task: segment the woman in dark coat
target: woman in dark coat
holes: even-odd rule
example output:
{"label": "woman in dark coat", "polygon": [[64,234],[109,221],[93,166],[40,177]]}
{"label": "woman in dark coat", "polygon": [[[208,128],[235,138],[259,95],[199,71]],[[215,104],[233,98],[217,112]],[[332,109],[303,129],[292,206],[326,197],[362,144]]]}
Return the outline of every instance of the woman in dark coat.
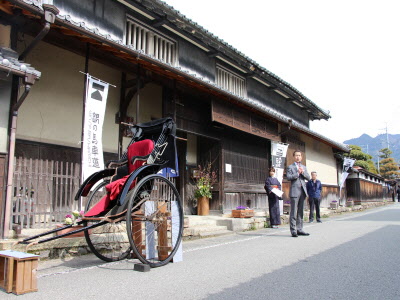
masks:
{"label": "woman in dark coat", "polygon": [[273,167],[269,169],[269,177],[266,179],[264,187],[266,191],[268,196],[269,212],[270,220],[270,224],[272,228],[277,228],[281,224],[280,215],[279,201],[279,197],[271,191],[274,188],[281,190],[281,185],[277,178],[273,176],[275,176],[275,170]]}

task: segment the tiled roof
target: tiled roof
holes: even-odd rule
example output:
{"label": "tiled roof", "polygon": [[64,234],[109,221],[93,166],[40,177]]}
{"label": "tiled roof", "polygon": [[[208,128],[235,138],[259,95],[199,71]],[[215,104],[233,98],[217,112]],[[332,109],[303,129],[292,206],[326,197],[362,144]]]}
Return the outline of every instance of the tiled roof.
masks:
{"label": "tiled roof", "polygon": [[3,72],[8,72],[13,74],[17,73],[20,74],[24,73],[33,74],[36,78],[40,78],[41,74],[42,73],[32,67],[28,64],[22,61],[18,60],[18,54],[13,50],[9,48],[4,47],[0,47],[0,67]]}
{"label": "tiled roof", "polygon": [[354,170],[357,172],[359,172],[364,173],[376,178],[383,179],[385,178],[380,175],[372,173],[363,168],[359,166],[354,166],[353,169]]}
{"label": "tiled roof", "polygon": [[[174,24],[184,30],[189,34],[201,40],[206,44],[229,56],[233,54],[246,62],[244,66],[248,69],[250,65],[254,66],[261,71],[260,77],[265,77],[266,80],[271,81],[271,77],[276,85],[277,82],[278,87],[289,90],[295,93],[299,98],[302,101],[308,102],[311,106],[325,114],[327,118],[330,118],[329,111],[324,110],[316,105],[314,102],[309,99],[298,90],[290,84],[282,79],[278,76],[260,65],[256,62],[232,46],[222,39],[207,30],[197,23],[191,20],[177,10],[175,8],[160,0],[152,1],[154,5],[158,5],[161,9],[164,7],[169,9],[169,11],[162,11],[166,14],[171,13],[180,19],[168,19]],[[146,8],[154,11],[156,10],[155,6],[147,5]],[[221,44],[226,47],[226,51],[218,45]],[[183,27],[185,23],[191,25],[187,28]],[[137,2],[142,2],[142,4],[149,1],[137,0]]]}
{"label": "tiled roof", "polygon": [[[339,150],[347,152],[349,151],[348,145],[336,142],[318,133],[311,130],[307,127],[299,123],[258,101],[238,96],[219,86],[215,83],[201,76],[195,72],[168,64],[152,56],[145,53],[141,50],[136,50],[131,46],[125,44],[122,40],[116,39],[110,34],[106,32],[101,32],[99,28],[88,26],[85,22],[76,20],[72,15],[63,15],[62,11],[55,17],[64,23],[69,23],[76,27],[80,28],[87,32],[92,34],[126,49],[126,51],[147,59],[165,67],[166,69],[170,69],[187,77],[196,82],[203,84],[221,92],[238,101],[270,116],[277,120],[287,124],[292,121],[292,127],[329,143]],[[224,44],[228,49],[243,57],[251,62],[255,64],[255,62],[246,57],[241,53],[203,28],[191,21],[162,1],[156,0],[151,2],[138,0],[136,2],[142,3],[148,10],[155,11],[159,14],[166,12],[159,9],[164,8],[168,9],[184,20],[204,31],[211,37],[220,43]],[[44,11],[39,1],[31,0],[17,0],[16,2],[22,2],[33,6],[38,10]],[[277,80],[282,84],[292,88],[289,84],[285,82],[274,74],[265,69],[265,72]],[[303,96],[305,100],[313,104],[320,110],[315,104]],[[293,90],[300,93],[293,88]]]}

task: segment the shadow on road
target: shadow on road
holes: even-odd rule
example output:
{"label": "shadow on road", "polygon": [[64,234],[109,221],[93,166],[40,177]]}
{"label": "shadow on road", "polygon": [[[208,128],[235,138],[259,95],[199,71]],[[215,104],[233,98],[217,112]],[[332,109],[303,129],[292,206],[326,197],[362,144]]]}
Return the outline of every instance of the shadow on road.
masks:
{"label": "shadow on road", "polygon": [[105,262],[101,260],[94,255],[89,254],[66,259],[59,259],[55,260],[43,261],[39,264],[38,271],[37,269],[38,278],[49,276],[57,274],[68,273],[84,269],[97,268],[101,269],[116,270],[122,270],[124,269],[132,271],[135,263],[139,263],[139,261],[135,259],[125,260],[114,262]]}
{"label": "shadow on road", "polygon": [[[400,277],[397,266],[400,265],[400,257],[398,253],[398,246],[400,242],[400,226],[390,225],[381,229],[316,255],[301,260],[296,263],[248,281],[232,288],[226,289],[221,292],[208,295],[206,299],[354,299],[399,299],[400,291],[398,284]],[[372,215],[364,217],[371,218]]]}

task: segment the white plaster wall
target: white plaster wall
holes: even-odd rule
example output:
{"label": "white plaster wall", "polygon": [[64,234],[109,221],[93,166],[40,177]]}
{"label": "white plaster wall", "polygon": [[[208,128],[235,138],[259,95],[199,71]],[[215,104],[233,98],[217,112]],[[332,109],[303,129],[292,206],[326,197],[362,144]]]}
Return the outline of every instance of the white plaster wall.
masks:
{"label": "white plaster wall", "polygon": [[330,184],[337,185],[338,183],[336,161],[334,157],[332,147],[304,135],[302,135],[302,139],[306,144],[306,160],[307,168],[310,174],[312,171],[316,171],[318,174],[318,179],[324,184]]}
{"label": "white plaster wall", "polygon": [[[8,152],[7,145],[8,145],[7,141],[8,137],[7,133],[9,113],[10,102],[11,84],[11,76],[5,77],[8,75],[5,73],[1,74],[0,85],[0,153],[4,153]],[[11,26],[5,26],[0,24],[0,47],[10,47],[10,34]]]}
{"label": "white plaster wall", "polygon": [[[79,148],[81,137],[84,80],[85,76],[78,71],[84,71],[85,58],[81,56],[46,43],[42,42],[27,56],[26,61],[43,73],[40,81],[36,82],[29,95],[20,109],[17,127],[17,138]],[[110,85],[107,103],[103,132],[103,150],[109,152],[116,152],[118,140],[118,126],[115,122],[115,116],[119,108],[121,72],[97,62],[89,60],[89,74],[116,86],[115,88]],[[162,87],[149,82],[140,92],[140,122],[146,122],[152,119],[162,117]],[[136,116],[136,94],[129,105],[128,116]],[[124,139],[124,144],[128,143],[129,139]],[[28,38],[25,44],[30,44]]]}
{"label": "white plaster wall", "polygon": [[[148,83],[140,90],[139,97],[139,123],[148,122],[155,119],[162,118],[162,86],[152,83]],[[127,116],[132,117],[136,123],[136,113],[137,97],[137,93],[136,93],[129,104],[127,112]],[[123,148],[125,150],[131,139],[129,138],[123,138]]]}
{"label": "white plaster wall", "polygon": [[[85,61],[83,57],[46,43],[42,42],[27,56],[26,61],[43,73],[40,81],[36,82],[29,95],[20,109],[17,127],[17,138],[36,141],[69,146],[79,148],[81,136],[84,80],[85,76],[78,71],[84,71]],[[110,87],[107,102],[106,112],[103,130],[103,145],[104,151],[115,152],[117,148],[118,128],[114,121],[114,116],[118,109],[119,98],[120,72],[111,68],[93,61],[89,61],[89,73],[94,76],[117,86],[116,88]],[[26,44],[30,43],[27,39]]]}
{"label": "white plaster wall", "polygon": [[[140,114],[139,119],[139,123],[142,123],[150,121],[153,119],[157,119],[162,117],[162,87],[156,84],[152,83],[148,83],[140,90],[139,97],[139,112]],[[132,99],[130,103],[128,108],[127,115],[133,117],[135,120],[136,118],[137,92]]]}
{"label": "white plaster wall", "polygon": [[8,144],[7,140],[8,138],[7,130],[8,126],[9,114],[10,99],[11,89],[11,80],[7,81],[0,80],[0,153],[4,153],[8,152],[7,146]]}

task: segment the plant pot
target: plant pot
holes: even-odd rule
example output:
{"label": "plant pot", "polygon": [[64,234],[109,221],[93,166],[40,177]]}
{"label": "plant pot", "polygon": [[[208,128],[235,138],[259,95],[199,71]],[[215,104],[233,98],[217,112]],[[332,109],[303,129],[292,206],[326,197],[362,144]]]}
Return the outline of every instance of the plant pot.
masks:
{"label": "plant pot", "polygon": [[205,215],[209,215],[209,198],[203,196],[203,197],[198,198],[197,203],[197,214],[205,216]]}
{"label": "plant pot", "polygon": [[331,202],[330,204],[330,208],[334,210],[338,209],[338,204],[339,206],[338,202]]}
{"label": "plant pot", "polygon": [[283,207],[283,213],[285,214],[289,214],[290,212],[291,207],[290,204],[284,204]]}
{"label": "plant pot", "polygon": [[[57,235],[61,235],[80,229],[84,227],[81,225],[77,225],[77,226],[66,228],[62,230],[56,232]],[[80,237],[84,237],[84,231],[83,231],[76,233],[63,237],[64,238],[71,238]],[[59,228],[66,226],[67,225],[61,224],[57,224],[56,227]],[[89,235],[91,232],[91,230],[89,230]]]}
{"label": "plant pot", "polygon": [[232,210],[232,217],[235,218],[249,218],[254,216],[254,210],[247,209],[245,210]]}

